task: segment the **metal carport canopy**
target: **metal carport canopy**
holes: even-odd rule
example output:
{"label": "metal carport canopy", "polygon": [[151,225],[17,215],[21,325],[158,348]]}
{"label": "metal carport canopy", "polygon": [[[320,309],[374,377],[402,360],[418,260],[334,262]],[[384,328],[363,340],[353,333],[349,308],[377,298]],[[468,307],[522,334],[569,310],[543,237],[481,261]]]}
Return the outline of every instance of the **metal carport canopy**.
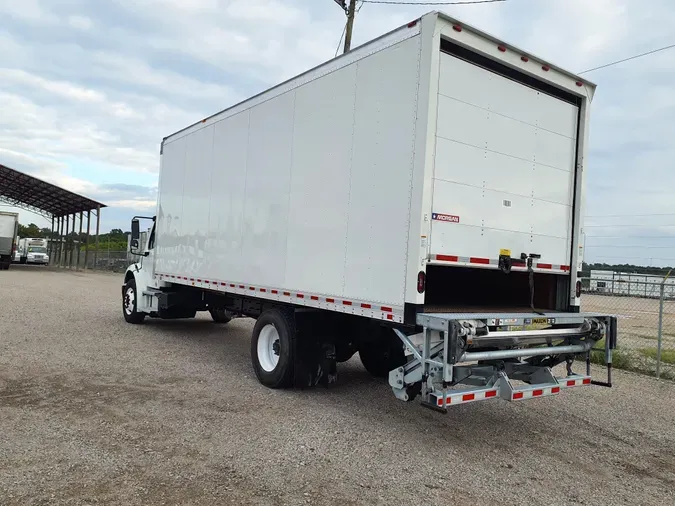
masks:
{"label": "metal carport canopy", "polygon": [[51,218],[54,218],[107,207],[101,203],[13,169],[0,164],[0,201],[38,213]]}

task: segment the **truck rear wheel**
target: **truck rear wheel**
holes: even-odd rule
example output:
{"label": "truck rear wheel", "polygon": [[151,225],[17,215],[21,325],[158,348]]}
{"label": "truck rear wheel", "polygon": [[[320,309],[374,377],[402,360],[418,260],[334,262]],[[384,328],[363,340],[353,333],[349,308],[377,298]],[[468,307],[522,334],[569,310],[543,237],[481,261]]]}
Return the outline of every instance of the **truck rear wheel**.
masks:
{"label": "truck rear wheel", "polygon": [[372,375],[379,378],[387,378],[390,371],[399,367],[406,363],[406,358],[403,346],[401,342],[390,328],[380,327],[379,335],[376,339],[362,342],[359,347],[359,355],[362,363],[367,371]]}
{"label": "truck rear wheel", "polygon": [[128,323],[137,324],[142,323],[146,315],[137,311],[137,290],[135,280],[132,278],[127,281],[124,288],[122,300],[122,306],[124,318]]}
{"label": "truck rear wheel", "polygon": [[251,357],[256,376],[261,383],[270,388],[283,388],[292,386],[293,380],[293,366],[295,357],[296,337],[296,329],[293,315],[281,311],[277,309],[271,309],[262,313],[254,326],[251,345]]}

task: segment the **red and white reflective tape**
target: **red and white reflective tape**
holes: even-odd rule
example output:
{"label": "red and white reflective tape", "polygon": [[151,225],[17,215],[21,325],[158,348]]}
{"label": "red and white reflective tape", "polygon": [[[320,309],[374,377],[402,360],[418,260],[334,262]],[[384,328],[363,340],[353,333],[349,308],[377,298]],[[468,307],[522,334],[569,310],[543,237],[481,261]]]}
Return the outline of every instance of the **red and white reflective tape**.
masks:
{"label": "red and white reflective tape", "polygon": [[399,323],[403,323],[403,308],[385,305],[376,302],[345,299],[337,297],[328,297],[324,295],[293,291],[282,290],[275,288],[254,286],[219,280],[195,278],[171,274],[157,273],[156,277],[161,281],[193,286],[221,292],[233,293],[300,305],[325,309],[375,318]]}
{"label": "red and white reflective tape", "polygon": [[553,395],[560,393],[561,388],[558,384],[557,386],[537,387],[533,388],[521,389],[517,389],[512,392],[511,399],[513,401],[518,400],[522,400]]}
{"label": "red and white reflective tape", "polygon": [[[445,405],[455,405],[472,402],[498,397],[498,390],[493,388],[494,389],[474,390],[476,391],[455,393],[451,392],[446,393],[445,398]],[[443,396],[441,395],[437,397],[436,403],[439,407],[443,407]]]}
{"label": "red and white reflective tape", "polygon": [[557,378],[558,381],[561,387],[569,388],[573,387],[591,385],[591,376],[587,376],[577,375],[578,376],[563,378]]}
{"label": "red and white reflective tape", "polygon": [[[499,264],[499,260],[480,257],[467,257],[452,255],[435,254],[430,256],[432,261],[447,263],[455,263],[463,265],[478,266],[484,265],[497,267]],[[566,265],[558,265],[539,262],[533,264],[533,269],[538,270],[568,272],[570,271],[570,266]],[[512,261],[512,270],[526,270],[527,268],[524,262],[516,261],[518,262]]]}

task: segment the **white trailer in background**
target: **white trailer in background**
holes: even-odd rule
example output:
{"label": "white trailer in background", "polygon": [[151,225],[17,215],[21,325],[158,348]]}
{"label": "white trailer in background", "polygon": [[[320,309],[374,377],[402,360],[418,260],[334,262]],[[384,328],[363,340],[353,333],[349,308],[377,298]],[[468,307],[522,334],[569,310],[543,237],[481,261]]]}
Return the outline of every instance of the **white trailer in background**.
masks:
{"label": "white trailer in background", "polygon": [[18,228],[18,213],[13,213],[0,211],[0,270],[8,270],[13,260],[16,249],[16,240]]}
{"label": "white trailer in background", "polygon": [[19,261],[23,264],[33,264],[46,265],[49,263],[48,244],[48,240],[43,238],[21,238],[18,243]]}
{"label": "white trailer in background", "polygon": [[[256,318],[251,350],[254,371],[264,386],[277,387],[335,381],[335,364],[357,353],[370,373],[388,377],[396,397],[407,401],[420,394],[424,405],[444,410],[447,405],[499,397],[514,400],[557,394],[563,388],[591,383],[589,365],[584,375],[572,373],[573,358],[584,355],[605,336],[607,364],[616,341],[616,320],[607,316],[579,313],[581,287],[577,277],[583,184],[590,102],[596,87],[592,83],[445,15],[432,12],[361,47],[165,138],[161,146],[158,209],[147,245],[141,245],[139,218],[132,221],[131,250],[141,257],[125,274],[122,295],[124,318],[138,324],[146,317],[185,318],[207,309],[218,323],[238,315]],[[556,378],[550,368],[566,361],[568,377]]]}

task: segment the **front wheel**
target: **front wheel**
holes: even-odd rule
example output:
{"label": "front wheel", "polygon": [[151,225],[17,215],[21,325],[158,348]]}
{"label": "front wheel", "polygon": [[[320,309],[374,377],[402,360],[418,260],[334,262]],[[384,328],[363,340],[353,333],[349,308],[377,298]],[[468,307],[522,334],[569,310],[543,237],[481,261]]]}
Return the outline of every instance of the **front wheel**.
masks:
{"label": "front wheel", "polygon": [[137,311],[137,289],[135,279],[131,278],[125,285],[123,293],[122,302],[123,315],[126,321],[132,324],[138,324],[142,323],[146,315]]}

